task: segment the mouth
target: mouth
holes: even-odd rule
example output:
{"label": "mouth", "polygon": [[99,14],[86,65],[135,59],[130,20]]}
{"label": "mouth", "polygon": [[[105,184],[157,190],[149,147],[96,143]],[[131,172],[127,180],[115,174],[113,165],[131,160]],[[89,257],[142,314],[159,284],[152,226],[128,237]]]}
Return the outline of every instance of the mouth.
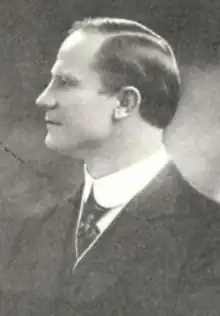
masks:
{"label": "mouth", "polygon": [[52,125],[61,126],[62,124],[60,122],[56,121],[49,120],[45,120],[46,125]]}

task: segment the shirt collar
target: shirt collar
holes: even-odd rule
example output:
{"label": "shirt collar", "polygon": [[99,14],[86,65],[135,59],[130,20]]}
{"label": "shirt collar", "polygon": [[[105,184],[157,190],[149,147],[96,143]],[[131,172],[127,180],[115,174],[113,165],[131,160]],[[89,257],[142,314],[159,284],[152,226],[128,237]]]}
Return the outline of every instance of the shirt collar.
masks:
{"label": "shirt collar", "polygon": [[94,179],[88,171],[85,164],[84,166],[85,182],[83,193],[83,201],[86,201],[93,185],[94,192],[94,196],[97,203],[102,206],[107,208],[111,208],[126,204],[130,200],[147,185],[150,183],[150,182],[168,162],[169,158],[167,153],[164,147],[163,147],[155,153],[149,157],[127,167],[112,174],[102,177],[98,179]]}

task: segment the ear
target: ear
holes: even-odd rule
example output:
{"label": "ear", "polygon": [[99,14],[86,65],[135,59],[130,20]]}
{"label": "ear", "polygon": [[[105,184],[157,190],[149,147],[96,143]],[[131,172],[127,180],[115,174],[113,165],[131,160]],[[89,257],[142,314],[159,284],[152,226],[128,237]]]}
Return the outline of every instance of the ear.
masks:
{"label": "ear", "polygon": [[128,86],[121,89],[117,97],[118,101],[118,105],[117,106],[114,110],[113,116],[115,120],[119,120],[127,117],[133,113],[136,109],[138,109],[141,102],[141,95],[139,90],[135,87],[131,86]]}

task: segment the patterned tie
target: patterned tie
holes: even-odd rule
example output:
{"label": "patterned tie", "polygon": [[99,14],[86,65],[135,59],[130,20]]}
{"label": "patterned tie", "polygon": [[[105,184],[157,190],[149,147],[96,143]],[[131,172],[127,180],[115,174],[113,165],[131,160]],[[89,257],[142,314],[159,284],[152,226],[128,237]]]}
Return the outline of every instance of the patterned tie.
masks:
{"label": "patterned tie", "polygon": [[98,227],[96,223],[109,209],[98,205],[94,198],[93,189],[91,189],[91,191],[87,201],[86,202],[83,207],[82,215],[79,227],[78,234],[78,250],[80,256],[90,245],[98,235],[100,232]]}

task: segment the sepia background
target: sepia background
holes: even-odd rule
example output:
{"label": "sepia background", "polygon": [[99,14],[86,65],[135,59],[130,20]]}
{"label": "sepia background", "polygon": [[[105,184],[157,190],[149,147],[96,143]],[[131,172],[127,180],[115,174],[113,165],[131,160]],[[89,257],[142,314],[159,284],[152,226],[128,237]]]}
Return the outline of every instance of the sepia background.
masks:
{"label": "sepia background", "polygon": [[[219,105],[220,89],[220,68],[219,64],[220,54],[220,24],[219,20],[220,8],[219,0],[94,0],[1,0],[0,7],[0,140],[4,145],[0,147],[0,201],[1,205],[0,214],[2,226],[6,224],[8,217],[11,222],[26,218],[35,212],[39,212],[64,197],[65,193],[70,193],[74,191],[81,176],[81,164],[68,158],[49,151],[44,145],[45,128],[43,122],[43,114],[35,105],[35,100],[49,79],[49,73],[58,48],[68,29],[76,19],[91,16],[116,16],[135,19],[145,24],[166,37],[173,47],[181,67],[183,81],[182,98],[179,110],[172,124],[166,133],[166,142],[178,166],[186,178],[202,192],[217,199],[220,188],[220,109]],[[21,162],[6,150],[6,146],[25,162]]]}

